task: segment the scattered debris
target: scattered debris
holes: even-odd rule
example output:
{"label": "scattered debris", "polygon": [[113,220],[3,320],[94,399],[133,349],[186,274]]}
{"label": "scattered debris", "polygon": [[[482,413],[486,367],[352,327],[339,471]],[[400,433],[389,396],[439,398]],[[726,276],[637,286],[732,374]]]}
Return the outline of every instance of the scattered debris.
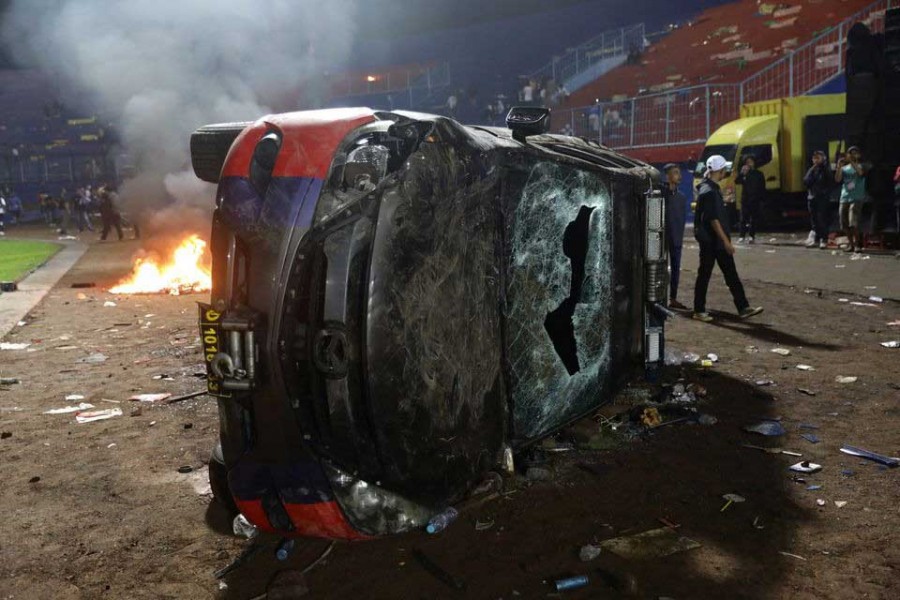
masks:
{"label": "scattered debris", "polygon": [[137,394],[132,396],[127,399],[131,401],[148,402],[155,402],[164,400],[171,397],[172,393],[147,393],[143,394]]}
{"label": "scattered debris", "polygon": [[718,423],[718,419],[714,416],[706,414],[702,414],[698,417],[697,422],[702,425],[710,426],[714,425]]}
{"label": "scattered debris", "polygon": [[774,348],[770,351],[777,354],[778,354],[782,356],[789,356],[791,353],[791,351],[787,349],[778,347],[780,348]]}
{"label": "scattered debris", "polygon": [[821,465],[807,461],[801,461],[789,467],[789,470],[796,472],[807,474],[815,473],[821,471],[822,467]]}
{"label": "scattered debris", "polygon": [[821,490],[823,486],[821,485],[810,485],[806,488],[808,492],[809,491],[816,491]]}
{"label": "scattered debris", "polygon": [[49,415],[64,414],[75,413],[81,411],[88,410],[95,407],[93,404],[85,403],[81,403],[76,406],[68,406],[60,408],[48,410],[43,413]]}
{"label": "scattered debris", "polygon": [[28,483],[33,484],[38,482],[42,479],[41,478],[40,476],[34,476],[29,479]]}
{"label": "scattered debris", "polygon": [[723,512],[727,509],[733,504],[738,503],[742,503],[746,501],[746,499],[740,495],[736,494],[729,493],[722,496],[726,501],[726,502],[720,510],[720,512]]}
{"label": "scattered debris", "polygon": [[12,432],[6,431],[2,431],[4,432],[0,432],[0,439],[7,439],[13,436]]}
{"label": "scattered debris", "polygon": [[775,382],[774,381],[769,379],[764,379],[766,380],[756,380],[755,385],[762,387],[774,386]]}
{"label": "scattered debris", "polygon": [[751,433],[756,433],[767,436],[779,436],[783,435],[787,432],[779,421],[765,420],[756,424],[744,427],[743,430]]}
{"label": "scattered debris", "polygon": [[714,363],[719,361],[719,358],[717,354],[713,353],[709,353],[707,356],[708,359]]}
{"label": "scattered debris", "polygon": [[856,306],[867,307],[876,307],[879,305],[872,303],[861,302],[853,301],[855,302],[850,302],[850,305]]}
{"label": "scattered debris", "polygon": [[855,475],[854,471],[850,469],[844,469],[841,471],[841,475],[847,477],[851,477]]}
{"label": "scattered debris", "polygon": [[834,379],[837,383],[846,384],[855,383],[859,378],[855,376],[838,376]]}
{"label": "scattered debris", "polygon": [[123,414],[121,409],[118,408],[108,409],[76,413],[76,421],[79,423],[86,423],[108,419],[120,416]]}
{"label": "scattered debris", "polygon": [[254,525],[242,514],[238,514],[233,521],[233,531],[234,535],[248,539],[254,539],[259,533],[258,528]]}
{"label": "scattered debris", "polygon": [[870,302],[879,303],[883,303],[884,301],[885,300],[881,297],[877,296],[871,296],[868,298]]}
{"label": "scattered debris", "polygon": [[454,507],[448,507],[443,511],[433,516],[428,522],[425,530],[430,534],[438,533],[443,530],[459,517],[459,513]]}
{"label": "scattered debris", "polygon": [[0,342],[0,350],[23,350],[28,348],[32,344],[28,343]]}
{"label": "scattered debris", "polygon": [[158,375],[151,376],[153,380],[171,381],[175,381],[175,379],[169,375],[167,374],[160,374]]}
{"label": "scattered debris", "polygon": [[814,391],[804,388],[798,388],[798,391],[808,396],[812,396],[813,397],[817,395],[818,394]]}
{"label": "scattered debris", "polygon": [[817,499],[816,502],[818,506],[823,507],[826,505],[826,501],[823,499]]}
{"label": "scattered debris", "polygon": [[206,389],[201,391],[194,392],[187,394],[170,398],[166,400],[166,404],[171,404],[183,401],[204,395],[205,395],[209,392]]}
{"label": "scattered debris", "polygon": [[785,450],[781,448],[772,448],[764,447],[748,444],[741,445],[746,448],[759,450],[767,453],[774,454],[782,454],[796,457],[800,457],[803,455],[801,453]]}
{"label": "scattered debris", "polygon": [[662,419],[659,412],[656,408],[651,407],[649,408],[645,408],[641,416],[640,420],[642,424],[650,428],[656,427],[662,424]]}
{"label": "scattered debris", "polygon": [[846,501],[834,501],[835,506],[838,508],[842,508],[848,504],[848,502]]}
{"label": "scattered debris", "polygon": [[760,516],[756,516],[752,522],[752,526],[756,529],[764,529],[765,527],[761,522]]}
{"label": "scattered debris", "polygon": [[93,282],[75,282],[70,287],[74,289],[80,289],[93,288],[97,285]]}
{"label": "scattered debris", "polygon": [[178,473],[185,474],[190,473],[194,470],[192,466],[188,465],[183,465],[185,466],[181,466],[177,469]]}
{"label": "scattered debris", "polygon": [[759,351],[758,347],[751,345],[745,347],[744,352],[750,354],[754,354],[759,352]]}
{"label": "scattered debris", "polygon": [[140,405],[133,407],[130,412],[130,416],[133,417],[141,416],[142,412],[142,408]]}
{"label": "scattered debris", "polygon": [[820,442],[820,438],[816,435],[811,433],[804,433],[799,436],[811,443],[816,444]]}
{"label": "scattered debris", "polygon": [[108,358],[107,356],[101,353],[95,353],[85,357],[76,360],[75,363],[88,364],[96,364],[105,362]]}
{"label": "scattered debris", "polygon": [[8,378],[0,377],[0,385],[10,385],[19,384],[20,380],[17,378]]}
{"label": "scattered debris", "polygon": [[68,401],[79,401],[84,399],[85,398],[83,395],[79,394],[71,394],[66,396],[65,395],[65,400]]}
{"label": "scattered debris", "polygon": [[458,590],[464,590],[466,586],[464,581],[454,576],[438,565],[434,562],[418,549],[413,549],[412,554],[419,564],[429,573],[437,579],[452,588]]}
{"label": "scattered debris", "polygon": [[894,458],[879,454],[860,448],[848,445],[843,445],[840,450],[841,452],[849,455],[856,456],[879,463],[888,467],[893,468],[900,466],[900,458]]}
{"label": "scattered debris", "polygon": [[799,364],[795,367],[799,370],[808,371],[815,371],[816,369],[812,366],[804,364]]}
{"label": "scattered debris", "polygon": [[556,580],[554,584],[556,591],[562,591],[580,588],[586,586],[589,582],[588,576],[582,575]]}
{"label": "scattered debris", "polygon": [[646,531],[632,536],[615,538],[599,543],[602,548],[622,558],[639,560],[644,559],[659,558],[701,547],[701,544],[684,536],[680,536],[668,528],[663,528]]}
{"label": "scattered debris", "polygon": [[589,562],[597,558],[602,552],[602,547],[589,544],[581,547],[579,553],[579,557],[582,562]]}
{"label": "scattered debris", "polygon": [[895,348],[900,348],[900,341],[894,340],[895,341],[882,342],[881,345],[886,348],[897,349]]}
{"label": "scattered debris", "polygon": [[[779,551],[779,554],[781,554],[785,556],[795,558],[804,561],[808,560],[807,559],[799,555],[794,554],[782,551]],[[822,501],[823,503],[824,505],[824,501]]]}
{"label": "scattered debris", "polygon": [[495,524],[494,520],[481,521],[476,519],[475,525],[474,526],[476,531],[485,531],[491,529]]}
{"label": "scattered debris", "polygon": [[103,305],[105,307],[115,307],[118,305],[114,302],[110,301],[105,301]]}

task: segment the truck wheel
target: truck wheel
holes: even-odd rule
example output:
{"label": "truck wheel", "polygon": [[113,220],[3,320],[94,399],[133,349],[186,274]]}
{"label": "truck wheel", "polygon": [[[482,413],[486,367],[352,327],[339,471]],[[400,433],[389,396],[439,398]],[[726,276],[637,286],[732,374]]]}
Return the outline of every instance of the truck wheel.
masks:
{"label": "truck wheel", "polygon": [[238,135],[251,123],[247,122],[237,122],[208,125],[200,128],[193,132],[190,142],[191,156],[193,170],[199,179],[212,183],[218,183],[227,154]]}
{"label": "truck wheel", "polygon": [[212,451],[208,467],[210,484],[214,498],[219,504],[227,509],[230,513],[235,515],[239,512],[237,508],[228,486],[227,476],[228,472],[224,459],[221,443],[217,443]]}

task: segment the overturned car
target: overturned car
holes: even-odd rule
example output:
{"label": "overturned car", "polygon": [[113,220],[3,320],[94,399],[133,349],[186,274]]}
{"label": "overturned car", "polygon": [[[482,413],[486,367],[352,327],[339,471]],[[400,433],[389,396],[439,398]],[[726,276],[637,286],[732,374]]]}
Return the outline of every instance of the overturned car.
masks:
{"label": "overturned car", "polygon": [[654,188],[654,169],[587,140],[545,134],[549,113],[539,109],[513,109],[506,129],[464,126],[448,118],[416,113],[344,109],[271,115],[253,123],[204,126],[192,135],[192,158],[197,176],[219,184],[212,227],[213,285],[210,304],[200,306],[200,323],[208,368],[208,392],[218,398],[221,437],[210,470],[214,493],[263,530],[283,535],[360,539],[422,527],[432,515],[458,500],[489,471],[510,467],[512,453],[598,408],[627,381],[658,365],[662,357],[666,270],[662,197]]}

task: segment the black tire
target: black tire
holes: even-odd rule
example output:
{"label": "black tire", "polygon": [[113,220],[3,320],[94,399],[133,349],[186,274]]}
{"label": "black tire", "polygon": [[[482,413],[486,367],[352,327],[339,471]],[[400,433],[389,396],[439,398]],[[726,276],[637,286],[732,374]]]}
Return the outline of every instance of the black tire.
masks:
{"label": "black tire", "polygon": [[195,173],[201,180],[213,183],[218,183],[227,154],[238,135],[251,123],[247,122],[237,122],[208,125],[197,129],[191,136],[190,144],[192,165]]}
{"label": "black tire", "polygon": [[227,478],[228,470],[225,464],[221,443],[217,443],[212,451],[208,467],[210,484],[215,501],[235,515],[239,512],[230,491]]}

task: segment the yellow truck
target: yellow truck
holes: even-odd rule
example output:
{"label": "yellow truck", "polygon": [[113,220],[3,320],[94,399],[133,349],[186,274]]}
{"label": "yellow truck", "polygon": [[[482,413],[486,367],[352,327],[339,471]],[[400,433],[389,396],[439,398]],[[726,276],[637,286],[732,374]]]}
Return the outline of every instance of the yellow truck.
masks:
{"label": "yellow truck", "polygon": [[811,163],[812,152],[822,150],[833,158],[841,145],[844,135],[845,94],[792,97],[744,104],[740,110],[741,118],[727,123],[714,132],[708,140],[695,174],[696,179],[702,177],[706,159],[717,153],[735,165],[722,185],[726,200],[736,199],[736,208],[740,208],[741,186],[736,186],[734,182],[744,156],[753,155],[766,180],[767,197],[764,202],[762,215],[770,225],[807,215],[806,198],[803,178]]}

